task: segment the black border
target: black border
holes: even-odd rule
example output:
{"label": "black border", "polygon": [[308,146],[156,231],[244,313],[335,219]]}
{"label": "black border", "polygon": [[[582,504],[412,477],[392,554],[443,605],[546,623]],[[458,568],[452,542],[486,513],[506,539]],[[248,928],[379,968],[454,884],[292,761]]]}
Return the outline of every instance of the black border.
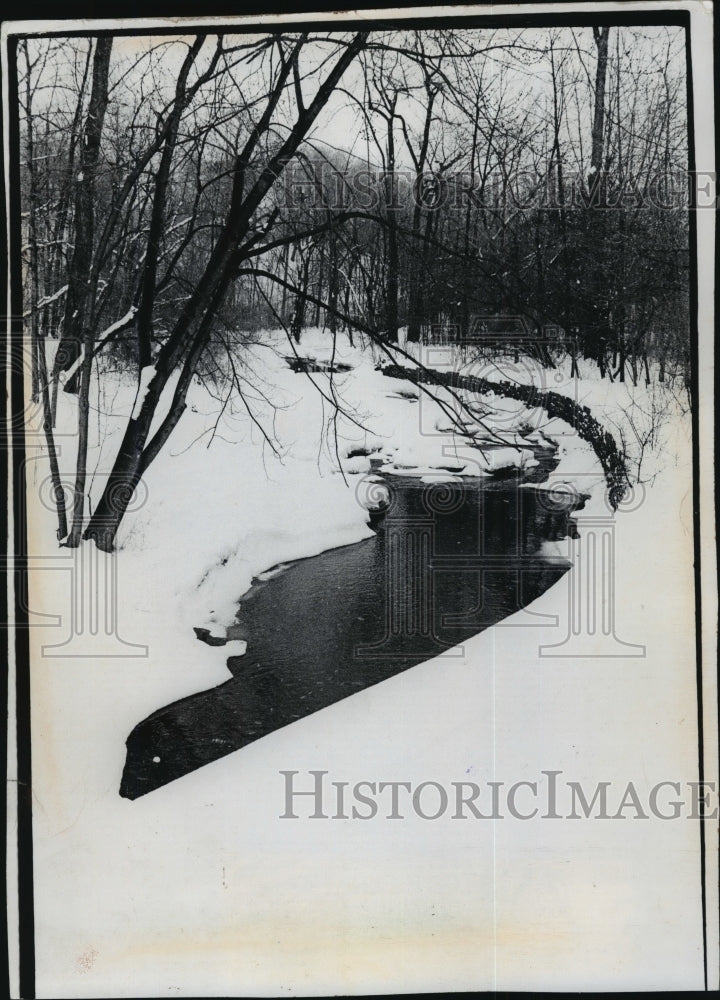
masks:
{"label": "black border", "polygon": [[[10,199],[9,238],[9,271],[12,311],[10,341],[10,391],[11,409],[10,440],[12,449],[13,515],[14,550],[16,558],[13,570],[14,589],[17,757],[17,825],[19,976],[20,995],[31,1000],[35,995],[34,902],[33,877],[32,774],[29,634],[27,603],[23,598],[27,588],[27,575],[22,561],[27,549],[24,482],[25,474],[23,344],[21,256],[16,245],[20,231],[20,197]],[[6,125],[11,153],[19,150],[19,127],[17,75],[8,73],[8,105],[13,110]],[[11,156],[9,171],[10,191],[20,191],[19,155]],[[17,41],[11,37],[8,41],[8,65],[15,68]]]}
{"label": "black border", "polygon": [[[9,523],[8,518],[8,506],[5,502],[0,510],[0,532],[2,540],[0,546],[5,574],[5,584],[0,591],[0,651],[7,668],[0,672],[0,696],[3,705],[10,711],[8,674],[9,662],[9,598],[7,585],[8,579],[9,553],[7,549]],[[2,983],[6,988],[6,995],[10,996],[9,961],[9,944],[7,914],[8,907],[4,906],[0,915],[0,931],[2,942],[0,953],[5,959],[6,969],[3,973]],[[8,435],[9,403],[6,392],[2,391],[0,395],[0,418],[3,434],[0,451],[5,470],[7,468],[9,441]],[[2,229],[3,250],[7,251],[6,177],[4,169],[0,178],[0,225]],[[2,843],[7,849],[7,783],[4,783],[5,793],[0,798],[0,821],[2,825]],[[5,719],[4,738],[0,740],[0,765],[3,775],[7,777],[8,756],[7,751],[7,721]],[[9,257],[4,251],[0,258],[0,278],[4,290],[8,287],[8,271]],[[0,148],[4,149],[5,123],[0,113]],[[4,878],[5,901],[9,890],[6,861],[3,866]],[[7,363],[8,345],[3,343],[3,374]]]}
{"label": "black border", "polygon": [[[689,30],[690,16],[688,11],[680,10],[617,11],[611,14],[577,13],[522,13],[499,16],[495,14],[439,15],[432,17],[426,14],[404,19],[385,18],[324,20],[320,18],[293,21],[284,26],[261,19],[272,12],[267,10],[255,11],[247,9],[233,11],[236,16],[258,16],[258,22],[249,25],[218,22],[208,26],[208,31],[225,30],[240,34],[264,31],[301,31],[306,30],[343,32],[357,29],[380,30],[395,25],[411,28],[428,28],[451,22],[453,26],[468,28],[518,28],[565,27],[674,25]],[[137,28],[86,28],[66,29],[62,27],[38,32],[37,37],[78,37],[164,35],[177,35],[182,28],[177,24],[165,26]],[[138,16],[125,13],[111,14],[106,8],[101,13],[97,12],[91,16],[102,21],[115,17],[141,16],[147,18],[167,16],[143,10]],[[198,12],[192,17],[199,18],[214,16],[209,11]],[[573,0],[560,0],[570,5]],[[312,1],[303,8],[316,5]],[[453,4],[448,6],[467,6],[464,4]],[[47,20],[56,19],[51,14]],[[411,9],[423,9],[413,5]],[[282,13],[293,13],[290,9]]]}
{"label": "black border", "polygon": [[[689,256],[690,272],[694,279],[690,283],[691,389],[692,467],[694,583],[697,723],[698,753],[698,780],[701,784],[705,779],[704,745],[704,705],[703,676],[700,505],[699,403],[699,339],[698,316],[699,284],[698,265],[696,191],[691,194],[689,217]],[[707,889],[706,840],[704,806],[699,810],[700,866],[704,989],[708,991]],[[694,124],[694,83],[692,73],[690,27],[686,31],[686,90],[688,133],[688,167],[692,177],[697,169]]]}
{"label": "black border", "polygon": [[[20,944],[20,996],[25,1000],[35,1000],[35,972],[32,819],[32,785],[29,639],[26,603],[22,598],[27,582],[22,564],[14,566],[15,618],[18,826],[18,901]],[[152,0],[147,5],[68,0],[57,13],[29,0],[13,15],[15,21],[182,17],[189,19],[210,16],[224,17],[302,13],[311,7],[314,13],[337,10],[337,6],[328,2],[249,5],[216,1],[208,11],[196,4]],[[690,35],[690,13],[685,10],[653,10],[601,11],[602,1],[595,12],[543,13],[452,15],[448,18],[454,26],[471,28],[611,25],[615,26],[665,24],[679,26],[685,29],[687,93],[688,169],[695,171],[694,98]],[[697,230],[695,211],[689,211],[691,365],[694,563],[696,638],[696,678],[698,742],[698,781],[703,782],[705,773],[702,673],[702,625],[698,384],[699,364]],[[6,416],[5,394],[1,392],[7,444],[12,448],[14,549],[20,556],[27,551],[24,493],[25,455],[22,421],[7,418],[24,412],[22,361],[22,322],[12,321],[10,346],[10,413]],[[22,302],[20,255],[11,251],[20,231],[20,199],[10,203],[8,262],[2,261],[4,277],[8,271],[14,315],[20,314],[17,304]],[[11,72],[8,79],[10,121],[0,121],[0,140],[7,127],[11,152],[10,190],[19,190],[19,157],[11,154],[19,148],[19,122],[16,74]],[[36,33],[43,36],[83,37],[110,34],[127,36],[177,34],[178,26],[98,30],[64,29]],[[292,30],[350,30],[361,24],[370,31],[398,22],[392,19],[326,21],[320,18],[292,23]],[[705,820],[700,819],[700,859],[704,984],[708,991],[708,965]],[[220,24],[216,26],[240,33],[261,30],[280,30],[279,25],[259,20],[255,25]],[[408,28],[441,24],[446,18],[419,14],[402,21]],[[720,54],[714,45],[715,100],[720,94]],[[17,42],[12,36],[8,40],[8,68],[14,71]],[[720,282],[720,232],[716,229],[715,279]],[[6,222],[4,172],[0,186],[2,196],[1,221]],[[481,995],[477,993],[433,993],[454,998]],[[3,539],[7,538],[7,513],[4,507],[2,517]],[[9,658],[8,630],[3,628],[4,651]],[[424,0],[411,9],[419,11],[434,4]],[[0,759],[7,764],[6,741],[2,741]],[[1,918],[7,948],[7,912]],[[716,163],[720,149],[720,136],[716,129]],[[7,704],[8,689],[6,672],[2,682]],[[720,457],[720,445],[715,437],[715,461]],[[0,612],[9,610],[5,591]],[[497,996],[518,996],[522,993],[492,993]],[[670,992],[666,995],[689,996],[689,992]],[[570,7],[575,0],[554,0]],[[716,366],[715,385],[717,394],[720,383]],[[546,996],[570,997],[572,993],[550,994]],[[6,803],[3,797],[2,816],[6,820]],[[716,512],[720,491],[716,480]],[[715,541],[720,559],[720,538]],[[450,9],[461,4],[442,4]],[[602,995],[589,992],[582,996]]]}

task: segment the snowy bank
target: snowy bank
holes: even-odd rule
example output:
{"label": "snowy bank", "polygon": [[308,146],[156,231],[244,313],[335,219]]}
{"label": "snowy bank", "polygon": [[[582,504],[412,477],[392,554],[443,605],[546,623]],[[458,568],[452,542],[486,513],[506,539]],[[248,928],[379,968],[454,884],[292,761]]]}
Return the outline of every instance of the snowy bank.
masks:
{"label": "snowy bank", "polygon": [[[577,519],[581,538],[566,541],[571,559],[592,515],[612,521],[615,633],[628,647],[612,656],[563,655],[575,569],[528,608],[445,655],[355,695],[133,802],[118,797],[126,737],[139,720],[170,701],[227,680],[227,649],[197,641],[195,626],[221,634],[253,578],[278,563],[369,536],[368,513],[356,495],[372,456],[426,479],[481,474],[481,452],[442,424],[453,400],[407,399],[364,350],[338,338],[336,357],[352,369],[331,379],[352,418],[328,422],[329,372],[292,372],[281,335],[267,334],[247,362],[261,368],[273,394],[262,415],[273,423],[279,454],[274,454],[237,400],[223,410],[204,386],[193,384],[186,414],[145,478],[146,489],[117,536],[119,629],[125,641],[146,645],[147,655],[57,659],[41,649],[67,635],[70,606],[66,574],[48,570],[33,586],[31,605],[35,614],[62,614],[62,623],[31,630],[37,975],[39,996],[116,994],[120,982],[134,995],[237,995],[248,981],[263,995],[411,990],[568,989],[597,988],[701,988],[697,825],[687,821],[529,822],[428,822],[412,814],[402,822],[283,821],[284,770],[324,769],[334,781],[536,781],[548,769],[593,786],[600,780],[647,787],[658,781],[696,778],[691,479],[688,419],[676,408],[665,423],[651,481],[615,516],[607,510],[603,474],[592,448],[561,421],[538,415],[538,426],[520,435],[521,407],[484,397],[481,431],[513,435],[514,457],[533,433],[556,445],[560,464],[547,488],[567,483],[592,497]],[[136,390],[120,372],[94,401],[93,499],[97,497]],[[622,423],[627,387],[600,384],[591,376],[569,386],[600,420]],[[55,554],[51,511],[35,502],[31,536],[36,552]],[[62,395],[63,463],[72,458],[73,399]],[[327,361],[331,349],[319,330],[303,337],[302,352]]]}

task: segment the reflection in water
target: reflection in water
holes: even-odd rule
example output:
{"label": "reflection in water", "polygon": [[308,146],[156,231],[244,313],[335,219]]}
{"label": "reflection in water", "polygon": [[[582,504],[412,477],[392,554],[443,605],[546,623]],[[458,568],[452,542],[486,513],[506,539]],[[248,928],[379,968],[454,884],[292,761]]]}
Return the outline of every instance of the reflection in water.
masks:
{"label": "reflection in water", "polygon": [[164,707],[139,724],[129,737],[121,794],[134,799],[299,719],[434,656],[511,615],[535,599],[567,571],[569,562],[543,554],[544,542],[564,539],[571,529],[572,500],[563,508],[548,509],[535,489],[519,489],[517,480],[426,485],[416,479],[393,477],[387,482],[392,499],[384,517],[376,523],[376,537],[297,562],[253,587],[241,600],[236,627],[228,634],[247,639],[247,654],[227,660],[233,677],[224,684]]}

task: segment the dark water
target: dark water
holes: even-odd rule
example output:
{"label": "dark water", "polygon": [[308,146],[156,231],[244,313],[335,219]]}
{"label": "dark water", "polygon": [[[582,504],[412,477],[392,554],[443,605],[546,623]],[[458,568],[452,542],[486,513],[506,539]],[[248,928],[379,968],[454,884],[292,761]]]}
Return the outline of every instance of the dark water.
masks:
{"label": "dark water", "polygon": [[[542,554],[543,541],[563,539],[573,527],[568,516],[579,502],[548,503],[541,492],[519,487],[517,479],[428,485],[411,478],[387,477],[390,502],[382,515],[374,518],[375,537],[292,564],[264,582],[257,581],[240,602],[237,627],[228,634],[248,639],[247,654],[227,660],[233,677],[224,684],[164,707],[139,724],[129,736],[120,794],[134,799],[299,719],[426,660],[497,623],[531,602],[566,573],[570,563]],[[527,478],[540,479],[547,475],[547,461]]]}

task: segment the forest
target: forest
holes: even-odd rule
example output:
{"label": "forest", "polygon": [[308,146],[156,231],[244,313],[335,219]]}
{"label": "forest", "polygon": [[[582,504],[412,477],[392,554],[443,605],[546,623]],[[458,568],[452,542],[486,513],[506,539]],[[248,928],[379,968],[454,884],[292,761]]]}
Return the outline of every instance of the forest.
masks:
{"label": "forest", "polygon": [[[687,97],[684,32],[671,26],[577,28],[417,29],[76,37],[21,38],[16,44],[22,220],[23,309],[33,398],[39,402],[56,499],[58,540],[71,547],[88,538],[108,551],[142,474],[161,453],[186,408],[188,388],[195,377],[242,401],[251,419],[261,384],[244,362],[246,350],[272,328],[284,330],[295,353],[309,325],[378,348],[392,359],[414,359],[413,345],[452,343],[489,355],[529,352],[550,370],[561,359],[593,359],[602,380],[687,383],[690,363]],[[90,400],[94,387],[119,369],[136,382],[136,401],[100,497],[90,511],[87,478]],[[77,438],[72,491],[63,489],[55,432],[59,393],[77,396]]]}

